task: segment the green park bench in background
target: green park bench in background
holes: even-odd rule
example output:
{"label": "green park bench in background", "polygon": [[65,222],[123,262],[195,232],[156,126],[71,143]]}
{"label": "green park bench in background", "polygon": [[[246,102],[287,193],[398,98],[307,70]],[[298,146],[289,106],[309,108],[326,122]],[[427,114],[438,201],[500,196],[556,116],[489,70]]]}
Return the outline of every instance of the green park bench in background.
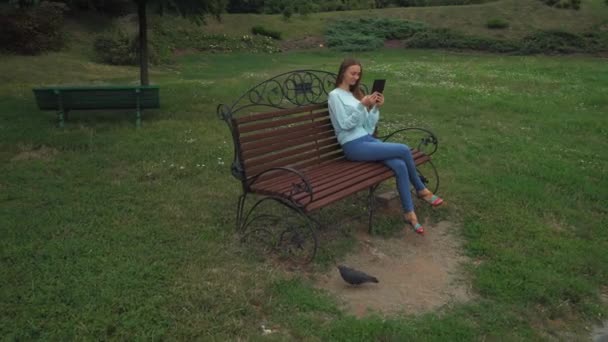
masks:
{"label": "green park bench in background", "polygon": [[59,127],[63,127],[70,110],[92,110],[115,109],[132,109],[136,110],[136,124],[138,128],[141,124],[141,113],[143,109],[156,108],[160,108],[159,93],[159,86],[142,86],[138,85],[128,86],[54,86],[35,88],[33,90],[39,109],[44,110],[57,110],[58,122]]}

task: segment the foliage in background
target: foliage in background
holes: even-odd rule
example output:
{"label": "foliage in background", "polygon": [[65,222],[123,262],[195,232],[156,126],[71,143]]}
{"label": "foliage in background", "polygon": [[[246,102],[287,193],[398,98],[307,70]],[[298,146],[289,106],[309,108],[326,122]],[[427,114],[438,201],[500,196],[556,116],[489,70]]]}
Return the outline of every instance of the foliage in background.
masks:
{"label": "foliage in background", "polygon": [[448,29],[434,29],[416,34],[410,39],[406,41],[406,46],[416,48],[442,48],[485,51],[502,53],[535,54],[576,53],[591,53],[601,51],[608,51],[608,32],[592,32],[581,34],[572,33],[556,30],[539,31],[526,36],[521,40],[505,40],[464,35]]}
{"label": "foliage in background", "polygon": [[558,8],[567,9],[572,9],[576,10],[580,9],[581,1],[582,0],[539,0],[549,6]]}
{"label": "foliage in background", "polygon": [[[272,53],[280,52],[280,49],[274,39],[269,36],[271,34],[275,35],[280,33],[269,30],[264,31],[265,35],[258,34],[254,35],[232,36],[221,34],[208,34],[204,33],[204,27],[188,21],[179,21],[167,22],[158,17],[154,17],[150,25],[149,42],[149,60],[151,64],[172,63],[174,52],[179,51],[221,52],[242,51]],[[119,65],[136,65],[138,61],[138,41],[135,33],[120,27],[114,27],[96,37],[93,46],[98,60],[108,64]]]}
{"label": "foliage in background", "polygon": [[64,34],[62,30],[64,23],[63,13],[67,9],[63,4],[51,2],[41,2],[39,5],[28,8],[8,8],[0,12],[0,50],[10,52],[29,55],[34,55],[47,51],[60,50],[64,45]]}
{"label": "foliage in background", "polygon": [[306,1],[290,0],[229,0],[227,8],[228,13],[254,13],[283,14],[290,13],[288,16],[295,13],[304,14],[319,12],[342,11],[394,7],[408,7],[443,6],[460,5],[477,4],[489,2],[497,0],[310,0]]}
{"label": "foliage in background", "polygon": [[490,29],[503,29],[509,27],[509,25],[508,21],[499,18],[495,18],[493,19],[489,19],[486,23],[486,27]]}
{"label": "foliage in background", "polygon": [[[608,33],[598,30],[581,34],[555,30],[547,30],[534,32],[519,40],[500,39],[467,35],[448,28],[430,28],[424,24],[394,19],[354,19],[338,21],[329,25],[326,31],[326,40],[329,47],[342,51],[368,51],[376,49],[382,46],[385,39],[395,39],[402,40],[405,46],[411,48],[441,48],[465,50],[475,50],[502,53],[533,54],[576,53],[608,51]],[[509,23],[496,19],[488,22],[488,26],[507,27]]]}
{"label": "foliage in background", "polygon": [[415,48],[442,48],[468,50],[476,50],[494,52],[505,53],[514,52],[518,50],[516,43],[511,41],[482,37],[468,36],[449,29],[429,29],[416,34],[410,39],[405,41],[406,47]]}
{"label": "foliage in background", "polygon": [[540,31],[525,37],[521,43],[521,52],[525,54],[550,53],[570,53],[589,52],[608,51],[608,33],[604,32],[590,32],[581,35],[558,30],[549,30],[547,31]]}
{"label": "foliage in background", "polygon": [[257,35],[266,36],[272,38],[276,40],[281,40],[281,32],[275,30],[271,30],[266,28],[261,25],[257,25],[252,27],[251,32],[252,34]]}
{"label": "foliage in background", "polygon": [[367,51],[375,49],[383,45],[384,39],[396,39],[401,40],[406,39],[412,36],[416,33],[427,29],[426,25],[421,23],[395,19],[381,18],[375,18],[371,19],[364,19],[342,20],[331,23],[327,26],[325,36],[328,47],[343,51]]}
{"label": "foliage in background", "polygon": [[[139,62],[138,53],[138,40],[136,36],[116,27],[109,30],[101,34],[94,40],[93,47],[95,53],[99,60],[104,63],[114,65],[135,65]],[[156,63],[159,61],[155,57],[154,49],[149,49],[149,59],[151,63]]]}
{"label": "foliage in background", "polygon": [[223,34],[205,34],[203,27],[186,22],[182,22],[177,26],[165,22],[161,20],[154,20],[151,24],[151,37],[152,44],[160,48],[161,47],[170,52],[177,50],[191,50],[215,52],[246,51],[255,53],[260,52],[275,53],[280,51],[274,39],[267,36],[255,35],[230,36]]}

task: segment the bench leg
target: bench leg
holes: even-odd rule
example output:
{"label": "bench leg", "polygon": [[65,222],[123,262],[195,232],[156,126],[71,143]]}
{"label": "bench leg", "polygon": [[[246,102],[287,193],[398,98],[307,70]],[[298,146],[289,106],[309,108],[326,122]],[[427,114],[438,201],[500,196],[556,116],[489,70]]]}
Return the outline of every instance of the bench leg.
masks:
{"label": "bench leg", "polygon": [[67,116],[67,112],[61,111],[60,110],[57,114],[58,122],[58,127],[63,128],[64,126],[65,117]]}
{"label": "bench leg", "polygon": [[368,201],[368,232],[371,236],[372,233],[373,227],[373,215],[375,207],[375,202],[374,193],[378,185],[375,185],[369,188]]}
{"label": "bench leg", "polygon": [[[251,248],[261,249],[265,252],[273,252],[286,259],[296,264],[307,264],[314,259],[318,246],[318,240],[316,234],[319,225],[298,207],[283,198],[268,196],[258,200],[245,214],[239,209],[241,220],[239,229],[242,235],[241,241]],[[263,213],[259,212],[262,207],[266,207]]]}
{"label": "bench leg", "polygon": [[138,109],[136,115],[136,127],[141,127],[141,110]]}
{"label": "bench leg", "polygon": [[431,192],[436,193],[438,192],[440,182],[439,181],[439,177],[437,169],[430,159],[423,164],[415,166],[419,177],[423,183]]}
{"label": "bench leg", "polygon": [[243,218],[244,205],[246,197],[246,194],[242,194],[244,195],[239,196],[238,203],[237,202],[236,222],[236,231],[238,232],[242,232],[243,224],[242,220]]}

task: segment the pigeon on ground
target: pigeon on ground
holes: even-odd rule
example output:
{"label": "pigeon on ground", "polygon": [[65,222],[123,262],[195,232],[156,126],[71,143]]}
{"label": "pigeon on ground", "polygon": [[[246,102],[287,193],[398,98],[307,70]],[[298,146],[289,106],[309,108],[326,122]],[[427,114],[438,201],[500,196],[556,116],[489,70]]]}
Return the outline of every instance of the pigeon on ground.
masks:
{"label": "pigeon on ground", "polygon": [[352,285],[359,285],[368,282],[372,282],[377,283],[379,282],[377,278],[360,271],[350,268],[346,266],[340,265],[338,267],[340,274],[344,281]]}

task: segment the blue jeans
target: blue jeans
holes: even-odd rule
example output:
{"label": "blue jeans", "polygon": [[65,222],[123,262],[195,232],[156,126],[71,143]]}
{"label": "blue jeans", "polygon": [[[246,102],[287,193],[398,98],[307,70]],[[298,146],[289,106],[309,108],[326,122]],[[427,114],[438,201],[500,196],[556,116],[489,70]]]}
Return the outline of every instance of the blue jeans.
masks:
{"label": "blue jeans", "polygon": [[370,135],[366,135],[348,142],[342,146],[344,152],[347,159],[354,161],[380,161],[393,170],[396,176],[397,187],[404,212],[410,212],[414,210],[411,194],[409,190],[409,181],[418,192],[426,188],[418,176],[412,155],[408,146],[403,144],[383,142]]}

